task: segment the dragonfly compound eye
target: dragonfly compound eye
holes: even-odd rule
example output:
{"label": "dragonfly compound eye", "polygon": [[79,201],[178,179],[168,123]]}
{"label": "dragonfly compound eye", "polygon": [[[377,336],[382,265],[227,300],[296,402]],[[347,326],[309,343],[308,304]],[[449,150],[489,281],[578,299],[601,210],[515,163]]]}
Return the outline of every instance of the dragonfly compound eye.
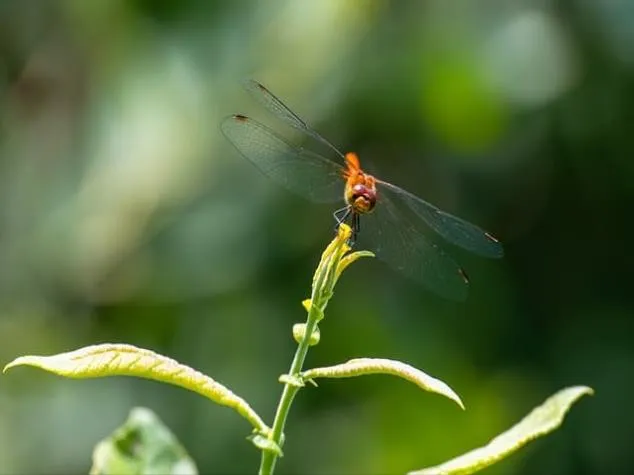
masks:
{"label": "dragonfly compound eye", "polygon": [[376,203],[376,191],[362,184],[357,184],[351,188],[351,196],[350,203],[355,211],[362,214],[371,212],[374,208]]}

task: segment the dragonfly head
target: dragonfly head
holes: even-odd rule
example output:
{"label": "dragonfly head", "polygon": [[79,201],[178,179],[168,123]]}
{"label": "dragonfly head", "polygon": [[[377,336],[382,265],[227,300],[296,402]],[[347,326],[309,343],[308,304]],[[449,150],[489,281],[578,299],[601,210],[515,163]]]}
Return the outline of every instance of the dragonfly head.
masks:
{"label": "dragonfly head", "polygon": [[[371,186],[369,186],[364,183],[357,183],[346,187],[346,194],[345,198],[347,203],[352,207],[355,212],[362,214],[370,213],[375,208],[377,196],[373,178]],[[373,177],[365,176],[369,179]]]}

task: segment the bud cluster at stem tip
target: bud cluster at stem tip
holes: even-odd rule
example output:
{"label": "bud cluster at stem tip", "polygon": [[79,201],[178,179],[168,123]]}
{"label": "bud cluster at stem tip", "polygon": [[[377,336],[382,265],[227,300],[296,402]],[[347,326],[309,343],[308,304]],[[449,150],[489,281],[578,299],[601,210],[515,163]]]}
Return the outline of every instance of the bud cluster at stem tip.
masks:
{"label": "bud cluster at stem tip", "polygon": [[310,301],[310,305],[315,306],[319,309],[320,317],[323,318],[323,311],[328,301],[332,296],[334,287],[342,273],[348,266],[361,257],[372,257],[375,255],[368,251],[357,251],[350,253],[351,249],[348,243],[352,234],[351,228],[347,224],[343,223],[338,227],[336,236],[323,253],[322,257],[313,277],[312,293]]}

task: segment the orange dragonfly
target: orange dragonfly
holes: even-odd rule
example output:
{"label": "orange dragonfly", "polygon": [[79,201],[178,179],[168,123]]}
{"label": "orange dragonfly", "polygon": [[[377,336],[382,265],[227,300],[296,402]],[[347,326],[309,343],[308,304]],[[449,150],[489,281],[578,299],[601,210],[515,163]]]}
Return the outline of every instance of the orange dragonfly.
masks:
{"label": "orange dragonfly", "polygon": [[495,237],[476,226],[445,212],[407,191],[364,172],[356,154],[342,152],[310,127],[264,86],[253,80],[245,82],[245,88],[275,116],[330,149],[339,158],[337,162],[293,144],[266,126],[251,118],[239,114],[228,117],[221,123],[221,131],[237,150],[267,176],[291,191],[315,202],[328,203],[344,200],[345,206],[333,214],[338,223],[349,221],[353,230],[352,243],[374,252],[376,256],[395,269],[418,281],[431,290],[447,298],[462,300],[466,298],[469,283],[466,272],[424,234],[430,228],[449,242],[481,256],[495,258],[503,257],[503,247]]}

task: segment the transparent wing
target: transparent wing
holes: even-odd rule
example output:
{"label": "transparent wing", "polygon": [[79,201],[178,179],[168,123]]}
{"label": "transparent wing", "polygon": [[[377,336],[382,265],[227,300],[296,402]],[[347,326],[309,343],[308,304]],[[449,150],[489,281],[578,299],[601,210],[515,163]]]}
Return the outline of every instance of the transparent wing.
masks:
{"label": "transparent wing", "polygon": [[314,130],[278,98],[264,86],[255,80],[249,79],[243,83],[244,88],[259,102],[277,117],[291,126],[305,133],[311,137],[325,145],[332,150],[342,158],[344,158],[344,154],[340,151],[331,143]]}
{"label": "transparent wing", "polygon": [[412,223],[410,219],[394,203],[389,193],[382,193],[373,213],[360,216],[360,228],[356,248],[371,250],[380,259],[396,270],[419,282],[429,289],[444,297],[457,300],[464,300],[468,293],[468,281],[465,273],[455,262],[436,245],[425,237]]}
{"label": "transparent wing", "polygon": [[241,115],[235,115],[225,119],[221,124],[221,131],[237,150],[261,171],[270,178],[291,191],[316,202],[329,203],[343,200],[344,179],[342,166],[324,157],[291,144],[270,129],[254,120]]}
{"label": "transparent wing", "polygon": [[425,221],[427,225],[449,242],[481,256],[493,258],[503,257],[503,247],[493,236],[480,228],[466,221],[445,212],[416,196],[404,190],[389,183],[378,180],[379,196],[392,193],[394,199],[404,203],[412,212]]}

